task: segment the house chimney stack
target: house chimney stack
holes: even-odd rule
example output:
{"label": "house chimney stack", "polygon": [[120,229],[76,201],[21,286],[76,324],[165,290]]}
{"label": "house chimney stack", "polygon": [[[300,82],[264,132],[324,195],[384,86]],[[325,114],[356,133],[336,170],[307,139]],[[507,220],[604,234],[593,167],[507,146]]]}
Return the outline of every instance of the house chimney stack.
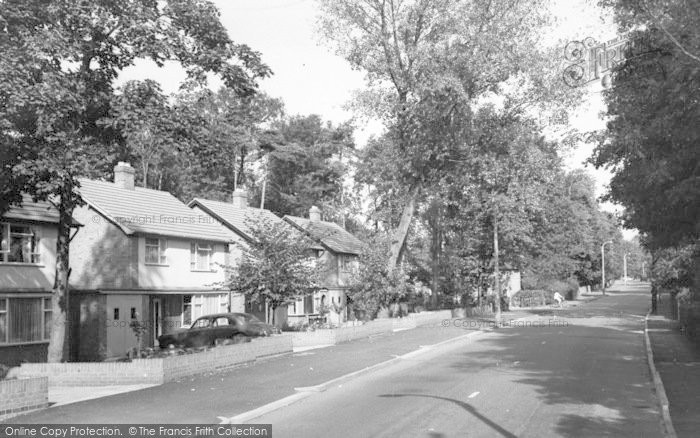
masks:
{"label": "house chimney stack", "polygon": [[135,186],[134,179],[135,171],[128,162],[119,162],[114,168],[114,183],[118,186],[130,190],[134,190]]}
{"label": "house chimney stack", "polygon": [[239,188],[233,191],[232,200],[234,206],[238,209],[243,209],[247,208],[247,194],[245,190]]}
{"label": "house chimney stack", "polygon": [[318,207],[314,206],[312,206],[309,211],[309,217],[310,221],[314,222],[321,221],[321,211]]}

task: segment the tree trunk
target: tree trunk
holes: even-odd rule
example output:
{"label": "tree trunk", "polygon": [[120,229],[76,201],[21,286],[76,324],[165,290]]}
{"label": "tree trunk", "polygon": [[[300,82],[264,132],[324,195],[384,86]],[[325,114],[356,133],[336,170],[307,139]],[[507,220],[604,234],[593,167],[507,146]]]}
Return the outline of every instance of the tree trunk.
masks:
{"label": "tree trunk", "polygon": [[493,227],[494,231],[493,235],[494,257],[494,282],[495,314],[495,323],[497,327],[500,327],[501,313],[501,302],[500,279],[499,257],[498,238],[498,220],[497,213],[494,213],[493,220]]}
{"label": "tree trunk", "polygon": [[63,188],[59,205],[58,204],[59,218],[56,257],[55,281],[52,292],[52,327],[48,349],[47,362],[51,363],[63,361],[63,357],[67,326],[68,301],[69,257],[69,244],[73,210],[72,187],[70,182],[66,181]]}
{"label": "tree trunk", "polygon": [[430,211],[431,218],[430,222],[432,230],[431,249],[432,262],[431,266],[432,274],[432,288],[433,292],[431,296],[431,307],[436,310],[438,306],[438,298],[440,271],[440,259],[442,246],[441,213],[440,203],[436,202],[435,201]]}
{"label": "tree trunk", "polygon": [[403,209],[402,215],[398,226],[393,234],[387,266],[388,270],[392,271],[397,268],[401,260],[403,250],[408,234],[410,226],[415,210],[415,206],[419,191],[419,187],[418,185],[410,190],[409,198]]}

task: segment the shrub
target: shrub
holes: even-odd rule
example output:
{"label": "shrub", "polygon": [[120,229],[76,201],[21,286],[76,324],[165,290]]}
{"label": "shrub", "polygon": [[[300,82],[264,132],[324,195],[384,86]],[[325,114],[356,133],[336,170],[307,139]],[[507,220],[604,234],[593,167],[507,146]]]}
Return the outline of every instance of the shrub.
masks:
{"label": "shrub", "polygon": [[4,380],[8,373],[9,373],[10,367],[3,364],[0,364],[0,380]]}
{"label": "shrub", "polygon": [[555,292],[546,290],[522,290],[513,295],[511,300],[513,306],[522,307],[531,307],[536,306],[549,305],[554,302],[553,296]]}

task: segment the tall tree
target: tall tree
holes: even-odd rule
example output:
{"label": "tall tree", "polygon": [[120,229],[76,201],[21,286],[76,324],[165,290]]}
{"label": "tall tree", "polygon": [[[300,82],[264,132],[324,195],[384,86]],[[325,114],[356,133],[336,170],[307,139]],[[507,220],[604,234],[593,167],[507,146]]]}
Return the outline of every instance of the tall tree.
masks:
{"label": "tall tree", "polygon": [[[417,204],[435,181],[430,179],[444,165],[445,155],[432,150],[415,137],[415,119],[410,116],[426,95],[448,89],[471,100],[488,91],[496,91],[497,86],[538,64],[534,59],[544,59],[537,43],[537,31],[544,24],[547,10],[539,0],[497,0],[486,2],[462,2],[455,0],[320,0],[322,13],[320,27],[323,34],[354,67],[366,72],[369,89],[361,95],[364,108],[383,119],[390,130],[390,141],[384,144],[393,148],[391,152],[397,170],[389,172],[397,177],[395,189],[401,200],[399,217],[395,222],[387,264],[391,270],[399,264]],[[527,92],[522,94],[525,101],[532,101],[533,94]],[[545,90],[545,86],[535,86],[528,90]],[[529,78],[546,76],[538,74]]]}
{"label": "tall tree", "polygon": [[[288,214],[305,217],[313,204],[322,208],[327,218],[342,222],[342,209],[349,201],[348,197],[343,198],[343,183],[348,171],[348,163],[343,157],[352,154],[354,150],[353,130],[350,124],[346,123],[335,126],[329,123],[323,123],[320,117],[316,115],[293,116],[274,124],[273,129],[279,135],[275,143],[269,145],[264,152],[265,156],[264,176],[267,181],[265,204],[268,209],[280,215]],[[255,198],[260,199],[262,193],[258,190]],[[257,188],[261,189],[260,183]]]}
{"label": "tall tree", "polygon": [[614,4],[619,21],[627,28],[643,25],[648,28],[633,33],[633,38],[644,39],[647,43],[643,51],[630,57],[617,68],[612,87],[606,94],[608,118],[607,130],[592,159],[596,166],[609,168],[614,172],[608,197],[626,207],[623,218],[627,226],[638,229],[647,236],[646,242],[653,248],[674,246],[697,242],[700,234],[700,150],[697,146],[700,141],[700,129],[696,121],[700,115],[700,68],[695,56],[700,53],[700,33],[697,25],[700,21],[700,11],[686,0],[672,0],[661,2],[644,1],[640,2],[622,1]]}
{"label": "tall tree", "polygon": [[53,363],[62,360],[66,326],[70,228],[73,209],[82,202],[78,192],[78,178],[106,170],[112,150],[100,146],[110,143],[112,133],[96,123],[108,113],[114,82],[120,71],[142,58],[151,59],[161,66],[167,61],[176,61],[184,68],[191,80],[204,84],[207,71],[220,75],[225,85],[243,95],[255,92],[255,79],[271,73],[260,60],[259,54],[230,40],[214,6],[206,0],[171,0],[156,2],[145,0],[124,0],[91,2],[70,0],[5,0],[0,3],[0,127],[2,141],[15,146],[13,173],[22,185],[16,188],[37,198],[55,201],[59,214],[56,273],[52,302],[53,321],[47,360]]}

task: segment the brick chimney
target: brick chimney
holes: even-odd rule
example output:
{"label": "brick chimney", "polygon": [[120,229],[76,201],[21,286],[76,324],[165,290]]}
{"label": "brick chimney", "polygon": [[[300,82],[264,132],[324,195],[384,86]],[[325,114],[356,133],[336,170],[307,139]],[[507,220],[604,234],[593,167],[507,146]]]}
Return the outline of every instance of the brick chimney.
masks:
{"label": "brick chimney", "polygon": [[309,211],[309,217],[310,221],[315,222],[321,221],[321,211],[318,207],[314,206],[312,206]]}
{"label": "brick chimney", "polygon": [[245,190],[239,188],[234,191],[232,195],[232,202],[234,206],[238,209],[243,209],[247,208],[247,194]]}
{"label": "brick chimney", "polygon": [[114,183],[118,186],[130,190],[134,190],[135,185],[134,180],[135,171],[128,162],[119,162],[114,168]]}

